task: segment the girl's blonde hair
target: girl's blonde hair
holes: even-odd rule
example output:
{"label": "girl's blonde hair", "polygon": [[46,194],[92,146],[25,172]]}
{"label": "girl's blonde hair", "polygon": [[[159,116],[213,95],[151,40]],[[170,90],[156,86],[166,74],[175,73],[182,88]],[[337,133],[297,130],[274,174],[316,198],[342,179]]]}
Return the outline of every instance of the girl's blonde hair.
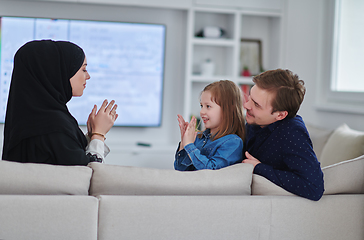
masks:
{"label": "girl's blonde hair", "polygon": [[221,80],[212,83],[206,86],[201,93],[207,91],[211,92],[211,100],[220,106],[222,111],[221,122],[218,133],[213,137],[213,141],[229,134],[235,134],[239,136],[244,142],[245,138],[245,122],[243,112],[243,106],[242,93],[240,89],[234,82],[227,80]]}

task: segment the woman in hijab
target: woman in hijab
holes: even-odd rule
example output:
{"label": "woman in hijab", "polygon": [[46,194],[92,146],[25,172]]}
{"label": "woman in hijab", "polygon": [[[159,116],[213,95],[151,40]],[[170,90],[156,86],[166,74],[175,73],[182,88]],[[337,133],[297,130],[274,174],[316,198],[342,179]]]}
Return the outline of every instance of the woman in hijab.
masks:
{"label": "woman in hijab", "polygon": [[4,129],[3,160],[22,162],[43,163],[61,165],[86,165],[92,161],[102,162],[109,151],[108,147],[104,143],[105,135],[113,125],[117,117],[116,110],[117,106],[112,100],[109,104],[106,99],[98,111],[95,105],[90,114],[87,123],[88,134],[86,138],[73,116],[69,113],[66,103],[74,96],[82,96],[87,81],[90,77],[86,69],[87,61],[83,50],[78,46],[70,42],[62,41],[43,40],[28,42],[19,49],[15,55]]}

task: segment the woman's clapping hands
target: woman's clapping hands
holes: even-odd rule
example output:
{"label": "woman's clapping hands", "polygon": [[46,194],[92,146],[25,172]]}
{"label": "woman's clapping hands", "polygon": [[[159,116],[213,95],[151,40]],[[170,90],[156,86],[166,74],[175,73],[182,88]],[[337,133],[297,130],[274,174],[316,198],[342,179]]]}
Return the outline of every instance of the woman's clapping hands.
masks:
{"label": "woman's clapping hands", "polygon": [[[88,118],[87,123],[87,127],[88,133],[92,140],[93,139],[98,139],[103,140],[106,138],[101,136],[105,136],[106,134],[111,128],[114,124],[115,120],[118,118],[118,114],[116,113],[117,105],[116,105],[114,100],[112,100],[109,104],[107,100],[104,100],[99,110],[97,112],[97,107],[95,104]],[[97,133],[97,136],[96,134],[92,135],[93,133]]]}

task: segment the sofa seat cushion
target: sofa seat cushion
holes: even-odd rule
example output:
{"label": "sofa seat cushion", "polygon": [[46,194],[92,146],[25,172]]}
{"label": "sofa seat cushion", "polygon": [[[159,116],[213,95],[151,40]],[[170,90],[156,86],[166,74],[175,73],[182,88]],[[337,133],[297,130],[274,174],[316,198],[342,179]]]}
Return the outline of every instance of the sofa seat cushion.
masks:
{"label": "sofa seat cushion", "polygon": [[88,195],[92,171],[89,167],[83,166],[61,166],[44,164],[28,163],[22,163],[0,160],[0,194],[6,194],[37,195]]}
{"label": "sofa seat cushion", "polygon": [[268,197],[252,196],[109,196],[103,195],[99,197],[100,201],[99,216],[99,240],[131,239],[146,240],[188,239],[199,240],[218,240],[227,239],[231,240],[238,239],[256,240],[269,239],[271,224],[271,199]]}
{"label": "sofa seat cushion", "polygon": [[324,147],[323,146],[321,157],[320,156],[321,167],[325,167],[342,161],[353,159],[360,156],[364,154],[364,132],[354,130],[350,128],[345,124],[340,126],[332,133]]}
{"label": "sofa seat cushion", "polygon": [[90,196],[68,196],[64,195],[60,196],[38,195],[0,195],[0,239],[7,240],[14,239],[45,240],[96,240],[98,229],[98,209],[99,203],[97,198]]}
{"label": "sofa seat cushion", "polygon": [[274,196],[270,197],[272,201],[271,203],[272,209],[271,229],[270,233],[269,240],[286,240],[290,239],[299,240],[355,240],[364,240],[364,195],[360,194],[346,195],[342,194],[340,195],[325,195],[318,201],[311,201],[303,198],[295,197],[285,197]]}
{"label": "sofa seat cushion", "polygon": [[241,163],[217,170],[202,170],[190,172],[183,172],[175,170],[159,169],[133,167],[112,165],[96,163],[90,163],[89,165],[93,170],[93,175],[90,190],[90,194],[95,196],[100,195],[251,195],[251,186],[253,166],[250,164]]}

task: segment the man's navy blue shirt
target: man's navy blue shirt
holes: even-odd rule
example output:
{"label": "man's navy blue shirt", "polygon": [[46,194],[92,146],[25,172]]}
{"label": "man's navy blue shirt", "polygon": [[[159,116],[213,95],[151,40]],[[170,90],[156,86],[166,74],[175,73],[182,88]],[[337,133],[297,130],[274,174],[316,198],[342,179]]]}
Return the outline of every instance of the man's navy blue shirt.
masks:
{"label": "man's navy blue shirt", "polygon": [[262,176],[279,186],[292,193],[312,200],[318,200],[322,197],[324,190],[323,174],[319,163],[313,150],[312,143],[305,125],[301,117],[297,115],[295,118],[287,118],[273,123],[265,127],[261,128],[260,126],[247,124],[247,133],[246,150],[254,157],[258,159],[261,163],[255,166],[254,173]]}

